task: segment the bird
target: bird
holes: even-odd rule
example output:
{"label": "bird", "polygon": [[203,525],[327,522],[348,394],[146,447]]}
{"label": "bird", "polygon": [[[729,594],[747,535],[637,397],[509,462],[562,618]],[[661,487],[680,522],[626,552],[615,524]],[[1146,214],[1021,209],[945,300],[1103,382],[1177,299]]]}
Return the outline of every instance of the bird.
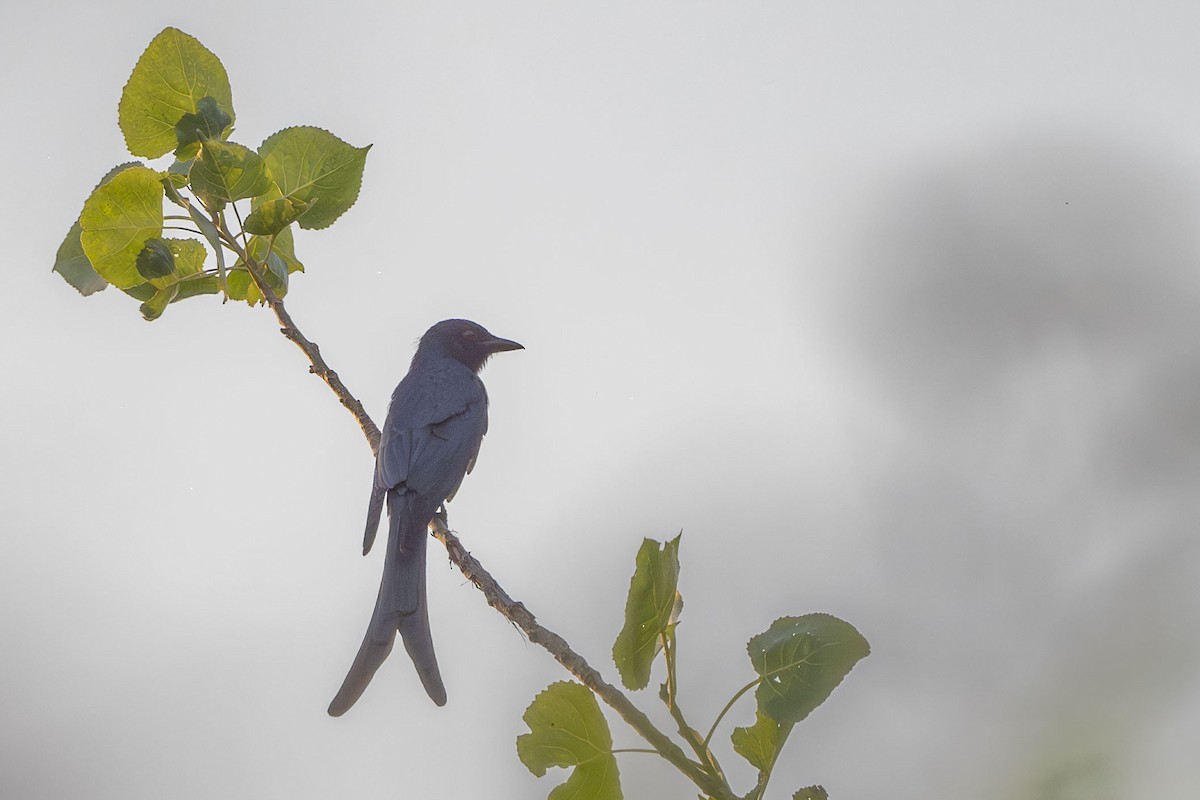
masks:
{"label": "bird", "polygon": [[363,542],[363,556],[370,552],[386,501],[389,521],[383,574],[374,610],[365,637],[342,686],[328,708],[329,715],[339,717],[355,704],[391,651],[398,632],[429,697],[440,707],[448,700],[433,647],[426,597],[426,553],[429,523],[441,507],[455,495],[465,476],[472,471],[488,424],[488,394],[478,374],[492,354],[525,348],[515,341],[497,337],[477,323],[462,318],[439,321],[421,337],[409,369],[393,393],[379,443]]}

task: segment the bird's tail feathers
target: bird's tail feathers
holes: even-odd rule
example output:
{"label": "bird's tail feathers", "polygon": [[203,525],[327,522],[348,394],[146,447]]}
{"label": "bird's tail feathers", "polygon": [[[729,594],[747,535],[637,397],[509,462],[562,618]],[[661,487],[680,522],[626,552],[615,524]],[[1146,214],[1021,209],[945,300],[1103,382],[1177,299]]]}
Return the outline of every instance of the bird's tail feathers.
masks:
{"label": "bird's tail feathers", "polygon": [[386,493],[386,490],[373,485],[368,510],[363,543],[363,556],[367,555],[371,549],[376,536]]}
{"label": "bird's tail feathers", "polygon": [[389,535],[388,564],[382,592],[388,596],[386,602],[394,624],[430,698],[439,706],[446,704],[446,695],[434,649],[428,614],[426,578],[427,548],[429,540],[428,521],[433,512],[408,507],[411,497],[395,494],[389,497]]}
{"label": "bird's tail feathers", "polygon": [[369,630],[340,689],[328,708],[328,714],[335,717],[341,716],[353,706],[365,691],[378,669],[386,659],[393,647],[396,631],[392,630],[385,640],[377,641],[372,636],[372,630]]}
{"label": "bird's tail feathers", "polygon": [[447,701],[447,695],[440,673],[433,644],[426,606],[423,602],[418,612],[401,618],[398,627],[407,652],[412,660],[428,696],[439,706],[444,706]]}
{"label": "bird's tail feathers", "polygon": [[[398,631],[429,696],[438,705],[444,705],[447,699],[432,641],[426,598],[426,553],[428,540],[427,519],[424,524],[413,521],[422,517],[408,506],[411,497],[401,492],[388,493],[389,507],[389,533],[382,581],[368,631],[341,688],[328,709],[331,716],[340,716],[358,700],[391,650]],[[372,495],[372,509],[376,501]]]}

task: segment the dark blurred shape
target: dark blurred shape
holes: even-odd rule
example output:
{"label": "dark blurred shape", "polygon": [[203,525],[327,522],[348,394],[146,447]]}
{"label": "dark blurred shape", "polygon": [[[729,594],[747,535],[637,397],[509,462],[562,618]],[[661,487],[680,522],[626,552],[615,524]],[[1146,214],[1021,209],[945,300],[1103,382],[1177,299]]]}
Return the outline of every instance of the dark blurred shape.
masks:
{"label": "dark blurred shape", "polygon": [[1074,409],[1074,419],[1057,432],[1087,440],[1087,459],[1115,482],[1164,481],[1196,468],[1200,437],[1200,185],[1180,166],[1112,145],[1060,136],[1031,137],[934,165],[923,165],[881,199],[880,217],[846,285],[847,327],[856,331],[855,348],[910,414],[951,424],[986,425],[989,418],[1023,412],[1034,426],[1039,415]]}

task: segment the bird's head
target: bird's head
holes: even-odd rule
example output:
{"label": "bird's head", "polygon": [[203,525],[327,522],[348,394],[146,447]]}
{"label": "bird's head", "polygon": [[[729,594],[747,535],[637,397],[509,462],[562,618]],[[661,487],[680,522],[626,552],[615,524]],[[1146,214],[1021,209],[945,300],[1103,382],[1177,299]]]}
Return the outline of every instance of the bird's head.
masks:
{"label": "bird's head", "polygon": [[523,349],[523,345],[511,340],[496,337],[482,326],[472,321],[460,319],[448,319],[440,322],[431,327],[423,336],[418,347],[418,356],[422,353],[436,353],[454,358],[475,372],[479,371],[491,355],[498,352]]}

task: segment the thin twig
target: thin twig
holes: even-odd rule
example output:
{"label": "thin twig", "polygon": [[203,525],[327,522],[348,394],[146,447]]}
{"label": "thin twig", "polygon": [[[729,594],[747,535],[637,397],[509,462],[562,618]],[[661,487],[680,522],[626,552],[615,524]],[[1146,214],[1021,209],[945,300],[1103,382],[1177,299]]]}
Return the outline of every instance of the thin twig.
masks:
{"label": "thin twig", "polygon": [[271,288],[258,268],[225,225],[220,215],[213,214],[213,221],[226,242],[247,267],[250,276],[272,310],[281,326],[280,331],[288,339],[297,345],[310,361],[309,371],[326,382],[341,403],[355,418],[367,439],[373,453],[377,452],[380,435],[379,430],[361,403],[345,386],[335,371],[330,368],[321,355],[319,346],[304,336],[297,327],[280,299]]}
{"label": "thin twig", "polygon": [[709,747],[707,741],[702,741],[698,733],[686,720],[676,698],[677,690],[677,679],[674,647],[669,637],[663,634],[661,639],[667,665],[667,683],[663,684],[660,691],[660,698],[667,707],[680,735],[696,754],[701,765],[707,773],[723,783],[726,782],[723,771]]}
{"label": "thin twig", "polygon": [[303,351],[311,363],[309,371],[326,382],[342,404],[355,418],[367,439],[373,454],[377,452],[380,436],[380,431],[365,410],[361,402],[349,392],[335,371],[331,369],[320,354],[319,346],[305,337],[298,329],[280,299],[263,279],[259,287],[281,326],[281,333]]}
{"label": "thin twig", "polygon": [[761,682],[762,678],[760,677],[744,686],[731,697],[712,724],[707,734],[703,740],[704,747],[708,748],[718,726],[724,717],[731,709],[738,699],[739,699],[748,691],[754,688]]}

